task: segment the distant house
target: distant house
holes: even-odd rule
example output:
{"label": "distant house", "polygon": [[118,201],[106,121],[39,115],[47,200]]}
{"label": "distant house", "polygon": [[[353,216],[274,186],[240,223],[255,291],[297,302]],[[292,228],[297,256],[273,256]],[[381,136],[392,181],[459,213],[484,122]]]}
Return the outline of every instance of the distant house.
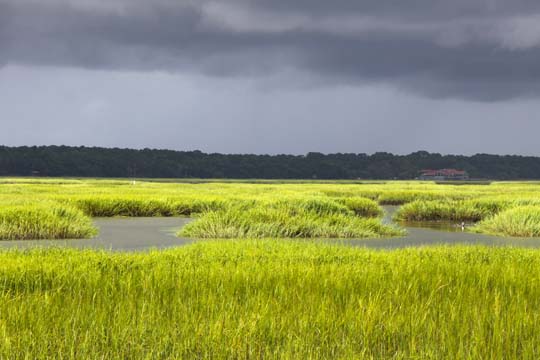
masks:
{"label": "distant house", "polygon": [[468,180],[469,176],[467,172],[463,170],[449,169],[444,169],[432,170],[429,169],[425,170],[421,170],[420,173],[419,180],[433,180],[437,181],[444,180]]}

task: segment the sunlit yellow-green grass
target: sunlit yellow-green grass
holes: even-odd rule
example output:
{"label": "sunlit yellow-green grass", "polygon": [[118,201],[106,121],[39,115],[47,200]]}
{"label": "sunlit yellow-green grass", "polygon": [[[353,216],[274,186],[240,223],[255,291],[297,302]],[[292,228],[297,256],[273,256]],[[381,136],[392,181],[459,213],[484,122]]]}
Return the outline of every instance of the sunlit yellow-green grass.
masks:
{"label": "sunlit yellow-green grass", "polygon": [[484,220],[477,225],[473,230],[479,232],[502,236],[523,237],[540,237],[540,206],[522,206],[520,207],[510,208]]}
{"label": "sunlit yellow-green grass", "polygon": [[404,205],[397,211],[394,217],[397,221],[413,222],[422,221],[465,221],[478,223],[470,229],[474,232],[507,237],[540,237],[540,198],[533,196],[522,198],[517,198],[509,196],[490,197],[464,200],[414,201]]}
{"label": "sunlit yellow-green grass", "polygon": [[378,251],[304,242],[269,240],[230,240],[203,242],[173,250],[134,254],[54,249],[0,252],[0,358],[11,359],[71,358],[76,359],[254,359],[350,359],[354,358],[393,359],[537,359],[540,355],[540,252],[526,249],[467,247],[425,248],[390,251]]}
{"label": "sunlit yellow-green grass", "polygon": [[92,224],[92,221],[81,211],[73,207],[64,204],[46,202],[39,204],[26,204],[22,203],[5,206],[0,206],[0,240],[11,239],[21,240],[32,239],[67,239],[91,237],[96,234],[96,230]]}
{"label": "sunlit yellow-green grass", "polygon": [[406,204],[400,207],[395,216],[396,220],[401,221],[469,221],[476,222],[497,213],[503,209],[509,207],[512,202],[508,199],[481,199],[457,200],[435,200],[427,201],[417,200]]}
{"label": "sunlit yellow-green grass", "polygon": [[[314,198],[290,201],[265,201],[254,204],[238,206],[232,205],[223,209],[203,213],[200,218],[184,227],[179,233],[182,236],[200,238],[262,238],[266,237],[281,238],[366,238],[386,237],[400,235],[404,232],[394,227],[381,224],[380,219],[374,218],[358,217],[358,213],[371,213],[373,217],[380,215],[378,205],[371,200],[352,198],[350,202],[337,202],[330,199],[318,199]],[[352,206],[354,210],[345,205]]]}
{"label": "sunlit yellow-green grass", "polygon": [[[249,228],[260,230],[244,232],[265,236],[274,236],[275,230],[261,234],[259,210],[265,203],[281,200],[290,205],[289,213],[301,203],[312,200],[321,203],[329,202],[347,207],[353,214],[334,213],[330,216],[321,216],[316,225],[321,227],[308,233],[317,234],[329,233],[322,226],[343,223],[339,218],[346,217],[350,227],[358,229],[361,223],[367,225],[361,232],[344,230],[343,232],[360,237],[370,235],[374,231],[380,236],[387,236],[386,227],[380,225],[381,205],[404,205],[396,217],[401,220],[416,221],[479,221],[488,219],[503,210],[526,205],[540,205],[540,184],[531,182],[518,182],[494,183],[487,185],[445,185],[419,181],[375,183],[326,182],[294,181],[289,183],[285,181],[258,183],[224,182],[176,183],[172,180],[162,183],[158,182],[121,180],[0,178],[0,206],[6,209],[16,204],[46,202],[81,210],[87,217],[136,216],[186,216],[195,217],[201,228],[211,229],[208,225],[211,220],[239,218],[234,212],[239,206],[247,209],[255,216]],[[314,224],[312,220],[313,212],[306,212],[306,218],[299,214],[294,218],[300,223]],[[205,237],[220,235],[216,231],[198,235]],[[298,230],[286,229],[280,233],[294,233]],[[265,227],[272,230],[275,225],[269,224]]]}

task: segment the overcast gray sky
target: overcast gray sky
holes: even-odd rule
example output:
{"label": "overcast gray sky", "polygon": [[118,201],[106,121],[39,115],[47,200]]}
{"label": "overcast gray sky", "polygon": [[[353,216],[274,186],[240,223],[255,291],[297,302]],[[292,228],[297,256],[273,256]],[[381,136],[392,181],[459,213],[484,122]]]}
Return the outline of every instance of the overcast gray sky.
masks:
{"label": "overcast gray sky", "polygon": [[531,0],[220,0],[0,0],[0,144],[13,145],[53,144],[164,148],[232,153],[376,152],[408,153],[419,149],[444,153],[492,153],[540,155],[540,1]]}

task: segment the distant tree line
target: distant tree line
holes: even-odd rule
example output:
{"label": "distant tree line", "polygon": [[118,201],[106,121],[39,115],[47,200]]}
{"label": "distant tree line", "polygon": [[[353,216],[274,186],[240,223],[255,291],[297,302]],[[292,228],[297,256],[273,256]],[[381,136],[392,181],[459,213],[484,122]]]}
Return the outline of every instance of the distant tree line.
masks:
{"label": "distant tree line", "polygon": [[312,152],[305,155],[265,155],[209,154],[198,151],[179,151],[148,149],[139,150],[112,148],[56,146],[10,147],[0,146],[0,176],[102,177],[176,178],[295,179],[415,179],[421,169],[453,168],[466,170],[472,178],[507,179],[540,179],[540,157],[479,154],[472,156],[444,155],[422,151],[415,152],[408,155],[396,155],[384,152],[375,153],[371,155],[348,153],[325,154]]}

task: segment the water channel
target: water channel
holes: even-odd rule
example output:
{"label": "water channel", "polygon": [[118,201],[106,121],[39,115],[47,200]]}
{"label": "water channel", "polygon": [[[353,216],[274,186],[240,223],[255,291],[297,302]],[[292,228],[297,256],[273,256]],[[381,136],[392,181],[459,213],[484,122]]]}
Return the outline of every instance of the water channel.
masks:
{"label": "water channel", "polygon": [[[160,249],[185,245],[198,240],[176,237],[175,233],[192,219],[186,218],[98,218],[93,221],[99,229],[99,235],[91,239],[61,240],[40,240],[0,241],[0,248],[58,247],[87,248],[121,251],[141,251],[156,248]],[[478,234],[462,230],[458,224],[442,223],[409,223],[400,225],[406,228],[407,234],[402,237],[370,239],[354,239],[304,240],[337,243],[345,245],[373,248],[398,248],[437,245],[474,244],[493,246],[540,247],[540,238],[508,238]],[[398,207],[385,207],[386,214],[382,222],[391,223],[392,216]]]}

